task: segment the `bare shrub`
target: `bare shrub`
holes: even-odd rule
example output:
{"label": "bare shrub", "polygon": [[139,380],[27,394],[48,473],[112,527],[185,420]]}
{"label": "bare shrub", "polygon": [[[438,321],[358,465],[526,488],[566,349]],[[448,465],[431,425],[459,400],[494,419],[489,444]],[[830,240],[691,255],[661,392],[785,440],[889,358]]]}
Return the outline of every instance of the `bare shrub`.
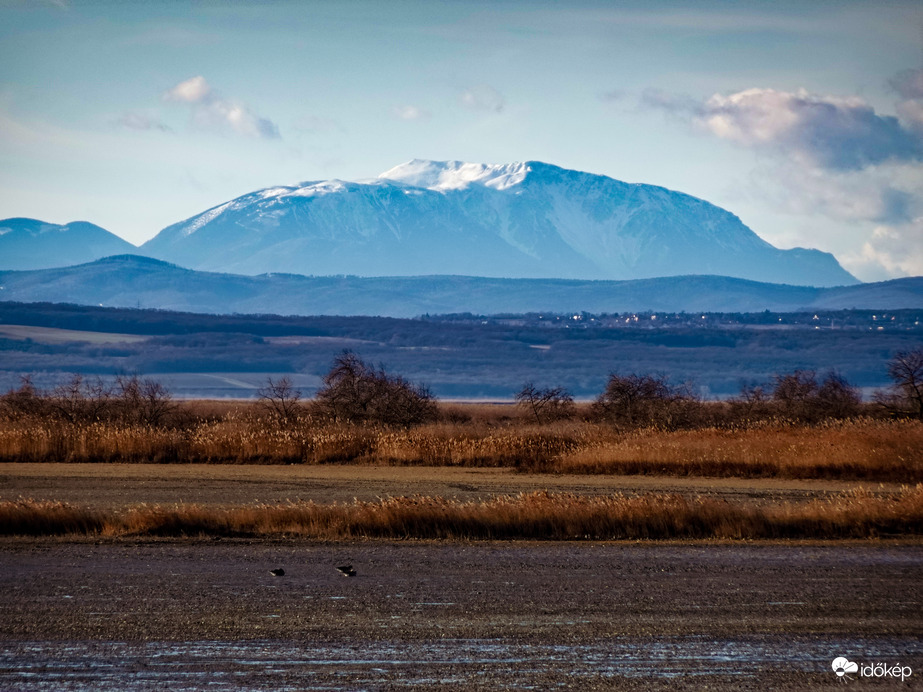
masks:
{"label": "bare shrub", "polygon": [[0,407],[7,418],[13,420],[27,418],[76,426],[97,422],[116,422],[129,425],[158,426],[166,424],[177,408],[169,391],[160,383],[152,379],[135,376],[118,376],[113,386],[106,385],[100,377],[90,378],[75,373],[65,382],[49,390],[38,390],[29,377],[23,377],[21,387],[0,397]]}
{"label": "bare shrub", "polygon": [[828,372],[819,383],[814,370],[797,370],[792,373],[775,376],[772,400],[779,408],[781,415],[794,421],[810,423],[829,418],[846,418],[857,414],[861,403],[861,398],[857,390],[843,377],[832,371]]}
{"label": "bare shrub", "polygon": [[531,382],[527,382],[515,396],[517,403],[533,415],[537,424],[573,417],[575,408],[572,396],[562,387],[539,389]]}
{"label": "bare shrub", "polygon": [[437,420],[438,409],[431,393],[425,386],[412,383],[399,376],[390,375],[381,368],[375,368],[367,364],[351,351],[345,351],[335,359],[332,368],[324,378],[324,387],[318,392],[315,405],[318,411],[336,420],[357,423],[378,423],[383,425],[407,427]]}
{"label": "bare shrub", "polygon": [[269,377],[265,386],[257,390],[258,404],[267,414],[281,425],[290,426],[297,422],[303,412],[303,408],[300,402],[302,395],[301,391],[295,388],[288,377],[283,377],[278,380],[274,380]]}
{"label": "bare shrub", "polygon": [[729,400],[731,417],[737,421],[752,421],[768,418],[771,414],[771,394],[766,385],[753,383],[742,383],[738,397]]}
{"label": "bare shrub", "polygon": [[830,370],[825,376],[818,389],[815,404],[819,414],[824,418],[845,418],[852,417],[858,414],[861,406],[861,396],[858,390],[842,376]]}
{"label": "bare shrub", "polygon": [[783,415],[794,420],[808,420],[813,412],[813,403],[819,387],[816,378],[816,373],[812,370],[795,370],[794,372],[775,376],[772,395],[772,399]]}
{"label": "bare shrub", "polygon": [[50,413],[59,419],[69,423],[77,424],[106,419],[111,413],[113,402],[113,391],[98,377],[90,380],[79,374],[74,374],[66,383],[57,386],[49,393],[44,395]]}
{"label": "bare shrub", "polygon": [[923,347],[909,351],[903,351],[896,354],[887,364],[888,375],[894,383],[889,391],[875,393],[875,401],[893,415],[910,416],[923,421]]}
{"label": "bare shrub", "polygon": [[5,419],[13,421],[41,417],[47,414],[48,407],[45,399],[34,385],[31,376],[22,376],[19,388],[10,390],[0,397],[0,412]]}
{"label": "bare shrub", "polygon": [[113,393],[115,412],[115,416],[124,423],[157,426],[165,424],[170,415],[174,413],[177,407],[173,401],[171,393],[160,383],[152,379],[134,375],[129,377],[123,376],[117,377]]}
{"label": "bare shrub", "polygon": [[620,375],[614,372],[609,378],[605,389],[593,406],[593,414],[599,419],[620,427],[630,428],[652,426],[670,429],[681,426],[692,417],[699,402],[688,385],[671,386],[665,376],[647,374],[641,375]]}

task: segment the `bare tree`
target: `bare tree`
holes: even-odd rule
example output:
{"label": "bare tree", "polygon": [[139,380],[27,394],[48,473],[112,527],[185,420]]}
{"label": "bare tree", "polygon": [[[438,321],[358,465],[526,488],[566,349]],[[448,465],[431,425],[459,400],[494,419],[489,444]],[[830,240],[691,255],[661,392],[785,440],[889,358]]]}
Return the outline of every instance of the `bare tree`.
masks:
{"label": "bare tree", "polygon": [[690,386],[686,385],[675,387],[670,385],[666,377],[648,374],[642,375],[621,375],[614,373],[610,375],[605,389],[594,404],[593,410],[598,417],[619,425],[635,426],[640,425],[662,425],[670,428],[680,423],[682,418],[696,401]]}
{"label": "bare tree", "polygon": [[34,385],[30,374],[20,377],[20,388],[12,389],[0,397],[0,411],[6,419],[18,420],[41,417],[47,413],[47,402]]}
{"label": "bare tree", "polygon": [[894,414],[907,415],[923,420],[923,347],[912,350],[899,352],[887,363],[888,374],[894,383],[889,392],[878,392],[875,396],[876,402],[882,405]]}
{"label": "bare tree", "polygon": [[411,383],[402,377],[389,375],[381,367],[377,369],[367,364],[351,351],[344,351],[334,361],[332,368],[324,378],[324,386],[317,394],[316,405],[319,411],[336,419],[354,422],[375,422],[387,425],[408,426],[424,423],[436,419],[437,409],[431,393],[425,386]]}
{"label": "bare tree", "polygon": [[847,381],[845,377],[833,371],[829,371],[819,385],[816,397],[816,406],[820,415],[826,418],[847,418],[855,415],[859,412],[862,399],[858,389]]}
{"label": "bare tree", "polygon": [[137,375],[127,376],[120,376],[116,378],[115,388],[113,394],[117,411],[117,416],[125,422],[153,426],[163,425],[171,414],[175,412],[177,407],[170,392],[158,381],[148,378],[141,378]]}
{"label": "bare tree", "polygon": [[766,385],[750,383],[741,383],[740,393],[739,396],[731,400],[731,404],[737,408],[746,418],[763,416],[768,413],[768,407],[771,397]]}
{"label": "bare tree", "polygon": [[113,391],[98,377],[90,381],[79,374],[75,374],[66,382],[57,386],[45,397],[53,415],[69,423],[87,422],[104,419],[111,413]]}
{"label": "bare tree", "polygon": [[790,373],[774,376],[774,386],[772,394],[772,399],[779,407],[784,415],[797,420],[807,419],[812,409],[812,405],[819,388],[814,370],[799,370]]}
{"label": "bare tree", "polygon": [[772,395],[773,400],[780,408],[783,414],[795,420],[813,422],[828,418],[844,418],[857,414],[861,401],[861,397],[857,389],[853,386],[841,375],[833,371],[827,372],[819,383],[814,370],[797,370],[792,373],[774,376],[775,383]]}
{"label": "bare tree", "polygon": [[295,388],[289,378],[285,377],[275,380],[269,377],[265,386],[257,390],[258,403],[269,415],[284,425],[291,425],[296,422],[302,411],[300,402],[302,395],[301,391]]}
{"label": "bare tree", "polygon": [[531,382],[527,382],[515,396],[517,403],[530,411],[535,417],[537,423],[541,425],[544,421],[557,420],[570,417],[574,414],[575,409],[572,396],[562,387],[539,389]]}

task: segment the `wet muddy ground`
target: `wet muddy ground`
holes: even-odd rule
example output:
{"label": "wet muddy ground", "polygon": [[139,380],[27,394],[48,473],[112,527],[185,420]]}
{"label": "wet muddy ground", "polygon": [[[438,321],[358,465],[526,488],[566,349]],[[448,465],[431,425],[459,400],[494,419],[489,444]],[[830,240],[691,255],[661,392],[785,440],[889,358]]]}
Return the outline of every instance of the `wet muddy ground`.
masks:
{"label": "wet muddy ground", "polygon": [[[912,542],[797,544],[694,543],[380,542],[320,543],[281,541],[81,541],[0,539],[0,690],[68,690],[539,689],[845,689],[829,665],[837,655],[858,662],[909,666],[914,673],[905,680],[853,676],[848,689],[923,689],[923,546]],[[351,563],[358,575],[344,578],[335,567]],[[273,577],[269,570],[282,567],[286,575]]]}

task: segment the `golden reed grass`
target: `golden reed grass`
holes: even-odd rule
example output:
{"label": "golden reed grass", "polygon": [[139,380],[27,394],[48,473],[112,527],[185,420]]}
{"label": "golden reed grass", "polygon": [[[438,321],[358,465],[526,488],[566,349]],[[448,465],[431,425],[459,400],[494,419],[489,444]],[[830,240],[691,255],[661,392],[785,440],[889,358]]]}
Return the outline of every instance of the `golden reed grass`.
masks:
{"label": "golden reed grass", "polygon": [[731,429],[714,427],[674,431],[650,429],[622,432],[606,425],[577,420],[562,421],[539,426],[521,417],[467,420],[435,423],[410,429],[397,429],[306,420],[289,427],[278,426],[245,408],[177,427],[134,426],[103,422],[79,425],[34,421],[0,421],[0,462],[222,463],[227,464],[348,464],[505,467],[530,472],[691,476],[809,478],[908,483],[923,482],[923,422],[862,418],[811,425],[764,423]]}
{"label": "golden reed grass", "polygon": [[923,535],[923,484],[889,496],[878,496],[864,488],[805,503],[781,503],[765,506],[667,494],[592,496],[539,492],[468,502],[429,497],[404,497],[346,504],[299,503],[209,509],[198,505],[138,506],[125,511],[100,512],[64,504],[26,500],[0,502],[0,535],[82,535],[152,537],[299,537],[317,539],[347,539],[351,538],[488,540],[493,539],[581,540],[658,539],[833,539]]}

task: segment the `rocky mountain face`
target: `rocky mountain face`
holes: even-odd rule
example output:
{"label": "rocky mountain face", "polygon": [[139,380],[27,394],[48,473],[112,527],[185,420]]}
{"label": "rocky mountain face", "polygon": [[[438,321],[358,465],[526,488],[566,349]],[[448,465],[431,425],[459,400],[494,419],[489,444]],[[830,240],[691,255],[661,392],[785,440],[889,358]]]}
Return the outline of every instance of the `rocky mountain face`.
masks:
{"label": "rocky mountain face", "polygon": [[167,228],[141,247],[141,253],[194,269],[254,275],[265,273],[376,276],[456,275],[516,278],[610,279],[620,280],[696,274],[720,275],[783,284],[829,286],[858,283],[830,254],[806,249],[779,250],[760,238],[733,214],[700,199],[655,186],[625,183],[603,176],[574,171],[539,162],[493,165],[415,160],[395,167],[375,179],[353,182],[334,180],[265,189],[239,197]]}

